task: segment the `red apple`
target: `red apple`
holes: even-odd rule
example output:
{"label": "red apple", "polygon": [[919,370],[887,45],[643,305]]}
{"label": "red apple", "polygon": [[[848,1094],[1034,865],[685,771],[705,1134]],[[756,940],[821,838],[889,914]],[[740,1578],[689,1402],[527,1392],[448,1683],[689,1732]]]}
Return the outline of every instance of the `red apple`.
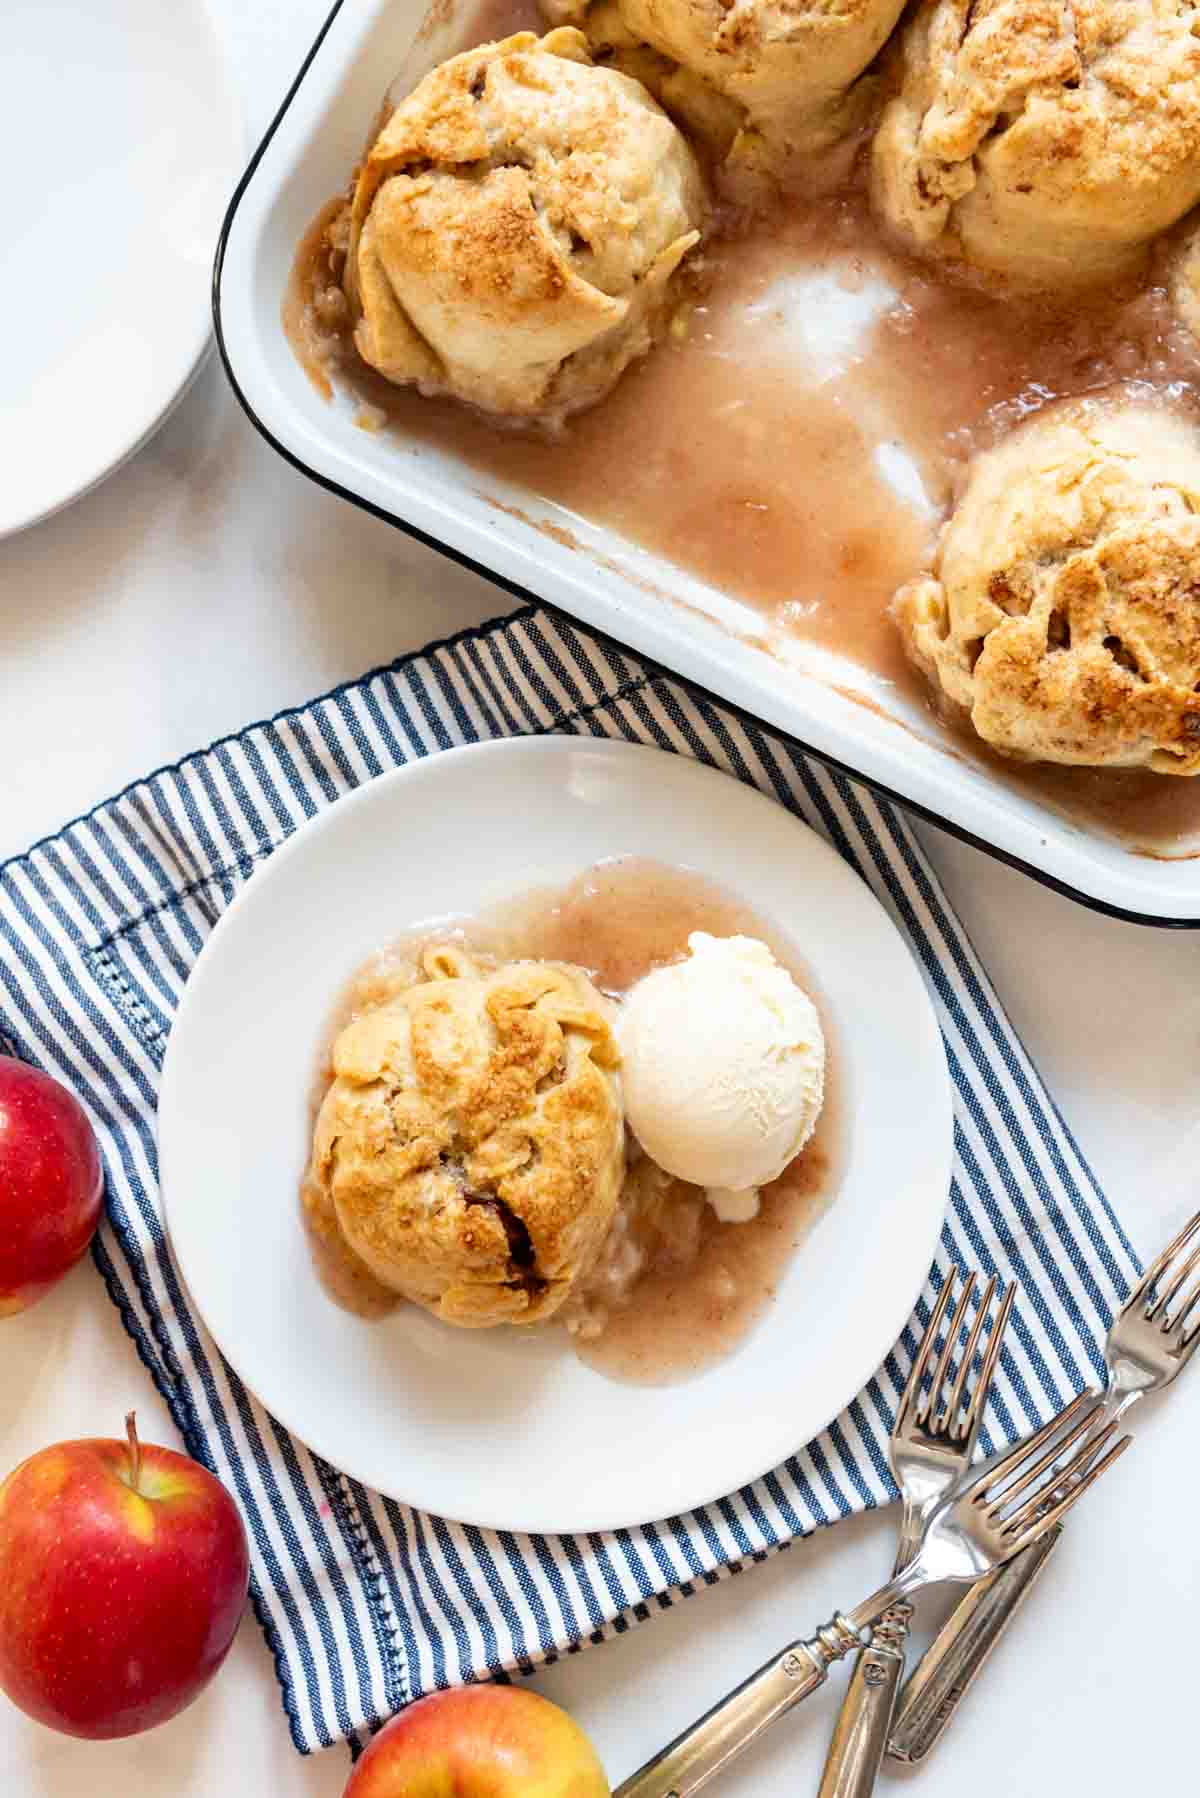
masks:
{"label": "red apple", "polygon": [[50,1076],[11,1057],[0,1055],[0,1318],[31,1306],[67,1273],[87,1249],[100,1217],[103,1175],[99,1150],[90,1122],[75,1096]]}
{"label": "red apple", "polygon": [[248,1590],[248,1550],[242,1521],[226,1489],[198,1463],[164,1447],[139,1444],[132,1414],[127,1419],[127,1442],[100,1439],[63,1442],[26,1459],[0,1486],[0,1689],[33,1718],[67,1734],[96,1739],[132,1735],[161,1723],[187,1706],[216,1673],[232,1643]]}
{"label": "red apple", "polygon": [[352,1772],[343,1798],[525,1798],[609,1798],[610,1789],[598,1758],[586,1736],[562,1709],[531,1691],[511,1686],[477,1685],[436,1693],[414,1703],[390,1721],[371,1741]]}

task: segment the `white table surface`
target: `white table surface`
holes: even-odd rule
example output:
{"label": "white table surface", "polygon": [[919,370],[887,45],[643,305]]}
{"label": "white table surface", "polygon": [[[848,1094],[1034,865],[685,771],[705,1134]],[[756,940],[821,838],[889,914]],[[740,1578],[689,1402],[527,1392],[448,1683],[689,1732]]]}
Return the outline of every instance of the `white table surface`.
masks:
{"label": "white table surface", "polygon": [[[506,596],[305,481],[256,438],[212,361],[158,439],[96,493],[0,548],[0,857],[18,850],[152,767],[441,634],[510,608]],[[933,1761],[914,1776],[926,1798],[1115,1794],[1176,1774],[1175,1790],[1192,1790],[1195,1606],[1199,1588],[1196,1515],[1200,1481],[1200,1374],[1135,1415],[1139,1442],[1074,1523],[1032,1603]],[[1178,1150],[1197,1113],[1200,939],[1144,930],[1096,917],[929,829],[921,833],[1015,1021],[1144,1254],[1188,1211],[1190,1157]],[[893,1519],[886,1514],[841,1525],[600,1649],[590,1649],[541,1677],[539,1687],[572,1709],[596,1741],[614,1782],[773,1650],[878,1584],[890,1562]],[[301,1760],[291,1746],[264,1642],[248,1617],[224,1673],[186,1714],[148,1736],[118,1744],[79,1743],[34,1726],[0,1699],[0,1789],[13,1797],[102,1798],[135,1792],[142,1798],[337,1798],[348,1772],[343,1750]],[[34,1449],[66,1436],[119,1433],[123,1411],[136,1405],[146,1438],[176,1441],[168,1418],[87,1261],[38,1309],[0,1325],[0,1475]],[[324,13],[324,0],[208,0],[243,104],[248,142],[257,141]],[[721,1784],[729,1798],[815,1793],[833,1708],[829,1691],[783,1725]]]}

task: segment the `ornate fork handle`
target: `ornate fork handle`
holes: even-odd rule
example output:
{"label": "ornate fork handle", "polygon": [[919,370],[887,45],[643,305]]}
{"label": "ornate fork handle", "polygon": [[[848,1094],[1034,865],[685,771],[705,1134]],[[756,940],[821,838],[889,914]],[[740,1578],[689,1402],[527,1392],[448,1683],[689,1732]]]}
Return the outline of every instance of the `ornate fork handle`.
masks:
{"label": "ornate fork handle", "polygon": [[[917,1556],[899,1573],[846,1614],[840,1612],[810,1640],[793,1644],[767,1663],[617,1789],[614,1798],[689,1798],[767,1727],[823,1684],[830,1665],[861,1645],[861,1632],[906,1598],[929,1583],[973,1581],[1050,1531],[1131,1444],[1131,1436],[1113,1442],[1114,1425],[1092,1432],[1102,1405],[1094,1393],[1079,1394],[1055,1417],[996,1462],[959,1482],[923,1523]],[[1040,1482],[1054,1465],[1056,1478],[1050,1493]]]}
{"label": "ornate fork handle", "polygon": [[904,1644],[913,1607],[906,1601],[885,1613],[873,1630],[870,1645],[862,1650],[853,1669],[830,1743],[818,1798],[870,1798],[885,1751],[904,1665]]}
{"label": "ornate fork handle", "polygon": [[1007,1626],[1036,1581],[1062,1534],[1061,1523],[999,1570],[978,1582],[962,1599],[925,1654],[904,1689],[899,1717],[892,1728],[886,1749],[890,1758],[909,1764],[919,1763],[931,1751]]}
{"label": "ornate fork handle", "polygon": [[[967,1400],[967,1384],[998,1282],[993,1276],[980,1300],[973,1328],[966,1334],[968,1310],[977,1276],[967,1273],[960,1301],[946,1328],[943,1347],[932,1374],[927,1398],[922,1398],[923,1383],[954,1286],[952,1270],[932,1313],[896,1415],[891,1441],[891,1458],[904,1501],[895,1566],[904,1567],[917,1551],[923,1521],[931,1505],[970,1465],[995,1367],[1017,1291],[1015,1283],[1010,1284],[983,1352],[979,1377]],[[905,1640],[912,1608],[906,1604],[888,1611],[873,1631],[871,1646],[857,1657],[834,1728],[817,1798],[871,1798],[890,1732],[904,1666]],[[952,1354],[966,1335],[955,1371]]]}
{"label": "ornate fork handle", "polygon": [[[921,1762],[937,1744],[963,1699],[1040,1575],[1061,1536],[1061,1523],[1003,1567],[975,1584],[955,1607],[903,1688],[896,1706],[886,1750],[889,1759],[911,1764]],[[1105,1391],[1095,1427],[1118,1423],[1140,1396],[1140,1391],[1124,1389],[1115,1383]]]}
{"label": "ornate fork handle", "polygon": [[689,1798],[772,1723],[825,1683],[829,1666],[862,1644],[860,1635],[840,1612],[808,1641],[794,1643],[755,1672],[618,1788],[613,1798]]}

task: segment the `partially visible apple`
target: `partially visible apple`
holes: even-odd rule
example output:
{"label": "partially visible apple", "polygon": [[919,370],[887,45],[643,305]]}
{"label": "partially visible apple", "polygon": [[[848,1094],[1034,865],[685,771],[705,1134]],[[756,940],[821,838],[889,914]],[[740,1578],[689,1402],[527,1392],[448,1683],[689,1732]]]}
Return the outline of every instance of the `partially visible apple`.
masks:
{"label": "partially visible apple", "polygon": [[479,1684],[437,1693],[415,1702],[390,1721],[368,1745],[352,1772],[343,1798],[473,1798],[609,1798],[610,1789],[599,1760],[586,1736],[565,1712],[545,1698],[519,1687]]}
{"label": "partially visible apple", "polygon": [[0,1055],[0,1319],[34,1304],[74,1266],[88,1246],[99,1220],[102,1196],[102,1165],[96,1138],[86,1114],[74,1095],[50,1076],[11,1057]]}
{"label": "partially visible apple", "polygon": [[32,1718],[68,1734],[96,1739],[132,1735],[161,1723],[187,1706],[215,1674],[231,1645],[248,1592],[248,1551],[241,1518],[226,1489],[197,1462],[164,1447],[139,1444],[132,1414],[127,1418],[127,1442],[99,1439],[64,1442],[26,1459],[0,1486],[0,1688]]}

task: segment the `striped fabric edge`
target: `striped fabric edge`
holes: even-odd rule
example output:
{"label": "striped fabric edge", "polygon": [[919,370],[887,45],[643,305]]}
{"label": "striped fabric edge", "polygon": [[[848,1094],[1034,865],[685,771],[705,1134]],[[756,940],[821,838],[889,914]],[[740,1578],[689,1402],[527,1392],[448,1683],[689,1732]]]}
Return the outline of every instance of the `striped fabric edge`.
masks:
{"label": "striped fabric edge", "polygon": [[[516,1673],[610,1635],[828,1522],[893,1497],[885,1440],[921,1327],[952,1262],[967,1263],[1023,1285],[983,1433],[987,1447],[1014,1438],[1102,1372],[1102,1335],[1139,1268],[1129,1243],[1007,1020],[903,817],[862,788],[822,768],[785,740],[652,671],[565,621],[528,606],[255,725],[140,781],[0,868],[0,1030],[11,1049],[83,1091],[102,1139],[108,1172],[108,1215],[94,1254],[107,1287],[190,1452],[230,1485],[252,1536],[254,1605],[274,1657],[293,1740],[303,1752],[344,1738],[353,1744],[410,1697],[458,1681]],[[171,1258],[158,1209],[153,1117],[161,1055],[184,982],[209,930],[261,859],[315,811],[376,774],[455,744],[544,731],[623,737],[720,766],[769,793],[832,841],[879,896],[911,944],[937,1007],[955,1087],[955,1170],[939,1252],[910,1326],[875,1379],[826,1433],[755,1484],[695,1513],[607,1536],[535,1538],[472,1529],[418,1513],[359,1486],[292,1440],[246,1392],[191,1313]]]}

